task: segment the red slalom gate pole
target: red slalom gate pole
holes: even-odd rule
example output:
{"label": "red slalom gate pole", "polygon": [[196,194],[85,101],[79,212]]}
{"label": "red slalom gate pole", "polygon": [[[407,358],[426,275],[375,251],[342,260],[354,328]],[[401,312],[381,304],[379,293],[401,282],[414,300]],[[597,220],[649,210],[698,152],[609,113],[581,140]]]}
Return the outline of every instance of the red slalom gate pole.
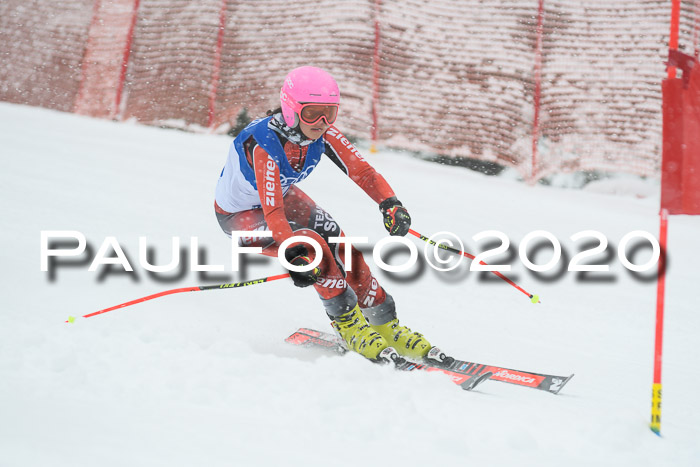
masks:
{"label": "red slalom gate pole", "polygon": [[[437,247],[454,253],[462,255],[470,259],[474,260],[475,256],[448,246],[443,244],[439,244],[427,237],[409,228],[409,233],[424,241]],[[528,297],[532,303],[541,303],[538,295],[531,294],[522,288],[506,276],[498,271],[489,271],[491,272],[521,292],[528,296]],[[479,263],[483,265],[487,265],[487,263],[480,261]]]}
{"label": "red slalom gate pole", "polygon": [[666,260],[668,213],[667,209],[662,209],[660,213],[660,225],[659,240],[661,251],[658,266],[657,289],[656,316],[655,344],[654,355],[654,366],[652,392],[652,400],[650,429],[656,434],[660,436],[661,418],[662,382],[661,381],[662,359],[663,329],[664,319],[665,283],[665,272]]}
{"label": "red slalom gate pole", "polygon": [[[669,49],[674,50],[678,49],[679,35],[680,12],[681,8],[681,0],[671,0],[672,7],[671,10],[670,26],[669,45]],[[668,79],[676,78],[676,67],[672,66],[669,66],[667,75]]]}
{"label": "red slalom gate pole", "polygon": [[[194,292],[208,290],[237,288],[269,282],[284,278],[289,277],[289,274],[279,274],[281,275],[271,276],[254,280],[235,283],[221,284],[206,286],[198,286],[173,289],[154,294],[117,305],[91,313],[82,316],[82,318],[87,318],[106,313],[111,311],[158,298],[163,296],[186,292]],[[75,317],[70,316],[65,322],[72,323],[75,321]]]}

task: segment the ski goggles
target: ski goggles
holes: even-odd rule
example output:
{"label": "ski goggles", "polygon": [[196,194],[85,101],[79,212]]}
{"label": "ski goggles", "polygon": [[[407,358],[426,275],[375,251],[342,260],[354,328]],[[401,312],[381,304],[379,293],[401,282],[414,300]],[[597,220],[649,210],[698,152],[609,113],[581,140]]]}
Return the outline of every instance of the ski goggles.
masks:
{"label": "ski goggles", "polygon": [[339,104],[328,104],[306,103],[301,105],[301,107],[298,113],[302,121],[309,125],[316,124],[319,120],[323,119],[328,125],[333,124],[336,120],[338,112]]}

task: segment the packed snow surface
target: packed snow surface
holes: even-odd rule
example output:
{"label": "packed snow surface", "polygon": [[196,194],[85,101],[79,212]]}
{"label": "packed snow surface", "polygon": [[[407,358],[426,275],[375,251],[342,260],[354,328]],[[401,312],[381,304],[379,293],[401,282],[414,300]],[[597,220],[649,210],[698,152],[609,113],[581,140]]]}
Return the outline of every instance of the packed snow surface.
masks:
{"label": "packed snow surface", "polygon": [[[231,272],[231,242],[220,230],[213,213],[213,191],[232,139],[92,119],[28,107],[0,104],[2,251],[2,308],[0,312],[0,466],[487,465],[589,466],[594,465],[700,466],[700,325],[698,281],[700,218],[670,217],[664,352],[662,438],[649,431],[656,297],[655,268],[635,278],[621,263],[616,252],[624,234],[638,229],[658,236],[658,189],[647,198],[536,186],[430,163],[388,150],[364,156],[385,177],[412,215],[414,229],[428,236],[440,230],[455,233],[473,253],[495,240],[474,241],[471,236],[486,230],[499,230],[509,237],[513,251],[486,260],[513,265],[508,275],[529,292],[539,294],[543,303],[534,306],[524,294],[492,275],[468,271],[467,260],[454,273],[439,273],[428,267],[390,276],[368,259],[382,285],[396,299],[400,320],[458,358],[519,369],[575,376],[559,395],[497,382],[486,382],[473,393],[463,392],[441,373],[400,373],[353,355],[338,357],[285,344],[284,339],[300,326],[331,329],[314,290],[294,288],[288,279],[247,287],[167,296],[85,319],[85,314],[168,289],[257,278],[283,272],[277,261],[251,258],[242,272]],[[333,215],[348,235],[369,237],[368,249],[386,236],[376,204],[326,159],[300,187]],[[525,268],[516,251],[521,239],[532,230],[550,231],[562,244],[563,256],[554,270],[537,275]],[[82,256],[57,258],[50,271],[41,272],[41,231],[78,231],[86,237],[88,250]],[[565,267],[588,239],[573,241],[569,237],[583,230],[598,230],[610,240],[608,250],[584,261],[610,265],[610,271],[581,276]],[[150,261],[163,266],[171,260],[173,236],[179,238],[185,266],[169,273],[149,274],[139,261],[139,238],[144,235],[155,254]],[[126,272],[118,265],[88,268],[110,236],[123,250],[134,272]],[[200,249],[199,264],[222,265],[224,272],[193,272],[188,263],[191,251]],[[639,265],[651,258],[651,247],[626,248],[631,261]],[[530,243],[532,262],[546,264],[553,252]],[[387,261],[398,264],[409,257],[402,252]]]}

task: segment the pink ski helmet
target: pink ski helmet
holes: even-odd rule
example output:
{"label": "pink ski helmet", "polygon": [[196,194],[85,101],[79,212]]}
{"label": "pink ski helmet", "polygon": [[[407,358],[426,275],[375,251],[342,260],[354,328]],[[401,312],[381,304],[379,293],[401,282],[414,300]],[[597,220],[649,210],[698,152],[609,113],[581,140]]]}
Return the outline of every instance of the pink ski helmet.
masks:
{"label": "pink ski helmet", "polygon": [[340,96],[338,85],[331,75],[322,69],[310,66],[303,66],[293,70],[286,76],[280,92],[281,108],[285,123],[290,127],[295,128],[299,122],[299,113],[303,103],[339,104]]}

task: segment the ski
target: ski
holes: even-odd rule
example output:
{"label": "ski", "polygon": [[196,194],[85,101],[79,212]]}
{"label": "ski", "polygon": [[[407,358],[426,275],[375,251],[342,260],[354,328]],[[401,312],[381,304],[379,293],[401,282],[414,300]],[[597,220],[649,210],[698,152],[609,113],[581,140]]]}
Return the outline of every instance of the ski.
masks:
{"label": "ski", "polygon": [[[478,386],[492,377],[493,373],[489,371],[483,371],[473,372],[469,374],[462,372],[451,371],[450,369],[424,363],[415,363],[408,360],[395,366],[398,371],[426,371],[430,372],[437,371],[449,375],[454,383],[458,385],[463,389],[467,391],[472,391]],[[334,334],[328,333],[306,328],[300,328],[299,330],[288,337],[285,341],[292,344],[307,347],[315,347],[330,351],[340,355],[346,354],[347,350],[341,339]]]}
{"label": "ski", "polygon": [[[529,372],[490,365],[459,360],[455,360],[446,365],[439,366],[420,363],[407,362],[404,368],[398,368],[407,371],[417,370],[432,371],[440,371],[451,376],[454,382],[466,390],[470,390],[487,380],[498,381],[541,390],[554,394],[558,394],[574,375],[562,376],[540,373]],[[347,350],[343,342],[337,335],[308,328],[301,328],[284,340],[289,343],[301,346],[321,348],[343,355]]]}
{"label": "ski", "polygon": [[396,368],[401,371],[410,371],[419,370],[431,372],[436,371],[446,374],[451,377],[452,381],[466,391],[471,391],[473,390],[482,383],[488,380],[494,373],[487,371],[472,375],[468,375],[452,371],[446,368],[423,363],[418,363],[407,361],[406,362],[397,366]]}

